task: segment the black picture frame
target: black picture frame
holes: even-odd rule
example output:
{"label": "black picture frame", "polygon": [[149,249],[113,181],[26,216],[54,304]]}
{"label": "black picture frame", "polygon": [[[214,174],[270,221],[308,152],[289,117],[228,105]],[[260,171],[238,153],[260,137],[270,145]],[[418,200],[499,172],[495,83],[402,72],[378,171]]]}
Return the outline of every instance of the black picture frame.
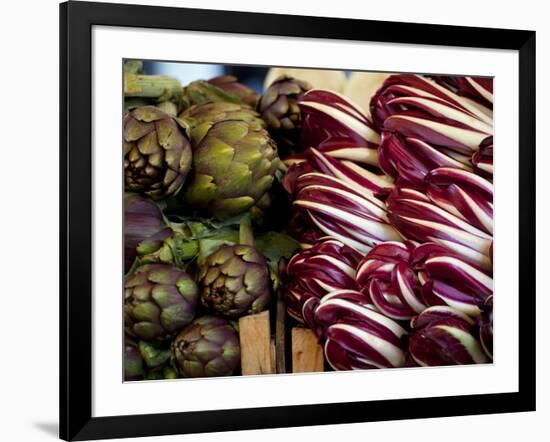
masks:
{"label": "black picture frame", "polygon": [[[60,324],[60,438],[67,440],[82,440],[298,426],[527,411],[535,411],[535,57],[535,32],[531,31],[297,16],[69,1],[60,5]],[[519,392],[327,404],[139,415],[92,417],[92,141],[91,30],[93,25],[202,31],[318,38],[516,50],[519,54],[519,179],[520,183],[519,220],[519,285],[521,292],[519,311]]]}

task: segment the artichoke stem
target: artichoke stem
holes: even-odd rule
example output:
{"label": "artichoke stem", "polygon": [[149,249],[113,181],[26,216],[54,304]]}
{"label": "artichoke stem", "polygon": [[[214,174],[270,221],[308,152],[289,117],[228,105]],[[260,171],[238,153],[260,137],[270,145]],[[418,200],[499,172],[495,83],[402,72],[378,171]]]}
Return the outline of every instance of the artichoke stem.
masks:
{"label": "artichoke stem", "polygon": [[245,245],[254,246],[254,240],[253,231],[251,225],[251,220],[249,214],[247,214],[240,220],[239,239],[239,243]]}
{"label": "artichoke stem", "polygon": [[176,78],[168,76],[150,75],[142,75],[126,72],[124,75],[124,91],[125,97],[133,97],[154,98],[160,101],[171,101],[180,102],[182,94],[182,87],[180,82]]}

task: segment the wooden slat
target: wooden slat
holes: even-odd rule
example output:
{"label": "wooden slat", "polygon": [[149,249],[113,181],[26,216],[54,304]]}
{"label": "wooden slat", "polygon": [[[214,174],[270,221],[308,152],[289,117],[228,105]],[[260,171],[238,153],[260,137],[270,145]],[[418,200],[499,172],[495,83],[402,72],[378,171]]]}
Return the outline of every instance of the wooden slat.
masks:
{"label": "wooden slat", "polygon": [[311,330],[300,327],[296,327],[291,330],[292,346],[292,373],[315,372],[320,372],[324,371],[324,360],[322,347],[318,344],[316,335]]}
{"label": "wooden slat", "polygon": [[276,310],[275,333],[275,373],[287,373],[286,362],[286,306],[282,295],[279,291],[277,301]]}
{"label": "wooden slat", "polygon": [[275,340],[271,338],[270,343],[271,365],[271,369],[272,373],[277,373],[276,360],[276,347]]}
{"label": "wooden slat", "polygon": [[239,331],[241,351],[241,363],[242,375],[248,375],[269,374],[273,373],[272,365],[271,346],[269,310],[264,312],[254,315],[245,316],[239,319]]}

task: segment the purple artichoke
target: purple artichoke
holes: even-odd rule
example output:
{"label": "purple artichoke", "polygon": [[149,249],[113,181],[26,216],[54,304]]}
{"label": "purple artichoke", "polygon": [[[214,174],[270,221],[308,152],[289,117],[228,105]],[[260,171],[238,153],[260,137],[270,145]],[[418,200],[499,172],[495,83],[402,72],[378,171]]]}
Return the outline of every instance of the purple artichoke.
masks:
{"label": "purple artichoke", "polygon": [[144,106],[132,110],[123,118],[124,130],[124,154],[125,186],[127,191],[142,193],[154,199],[159,199],[174,195],[181,189],[191,167],[192,154],[191,145],[184,130],[178,120],[154,106]]}
{"label": "purple artichoke", "polygon": [[125,237],[124,241],[125,251],[125,274],[129,270],[138,254],[138,250],[143,254],[151,253],[157,250],[161,245],[163,241],[171,236],[173,232],[171,228],[165,223],[162,213],[158,206],[152,201],[137,194],[126,193],[124,203],[124,229]]}
{"label": "purple artichoke", "polygon": [[308,83],[288,76],[282,76],[278,78],[268,87],[258,103],[258,111],[266,123],[269,131],[277,143],[279,154],[282,158],[285,152],[296,147],[300,139],[302,124],[302,120],[300,110],[296,101],[311,87]]}
{"label": "purple artichoke", "polygon": [[183,330],[174,340],[172,344],[172,351],[175,362],[181,375],[185,377],[199,377],[228,376],[233,374],[240,364],[240,347],[238,334],[229,322],[223,318],[212,316],[204,316],[195,320]]}
{"label": "purple artichoke", "polygon": [[137,344],[132,340],[127,337],[125,337],[124,372],[124,381],[133,381],[142,379],[145,373],[144,362],[140,352]]}
{"label": "purple artichoke", "polygon": [[138,268],[135,272],[127,277],[125,283],[125,304],[124,308],[126,333],[130,336],[149,341],[166,339],[173,336],[193,320],[198,302],[198,292],[196,284],[188,274],[172,265],[166,264],[148,264]]}
{"label": "purple artichoke", "polygon": [[269,269],[265,258],[254,246],[243,244],[237,245],[226,245],[221,247],[206,258],[206,262],[199,268],[198,279],[202,304],[213,312],[231,318],[235,318],[248,314],[254,314],[263,311],[270,302],[272,289]]}

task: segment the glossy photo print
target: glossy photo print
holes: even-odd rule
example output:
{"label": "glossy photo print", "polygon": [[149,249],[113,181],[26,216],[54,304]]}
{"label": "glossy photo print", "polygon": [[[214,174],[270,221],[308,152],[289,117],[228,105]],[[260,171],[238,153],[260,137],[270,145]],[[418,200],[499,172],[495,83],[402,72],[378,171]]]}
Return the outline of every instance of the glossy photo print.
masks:
{"label": "glossy photo print", "polygon": [[128,60],[123,64],[124,242],[124,381],[439,366],[493,363],[493,79],[487,77],[371,72]]}

